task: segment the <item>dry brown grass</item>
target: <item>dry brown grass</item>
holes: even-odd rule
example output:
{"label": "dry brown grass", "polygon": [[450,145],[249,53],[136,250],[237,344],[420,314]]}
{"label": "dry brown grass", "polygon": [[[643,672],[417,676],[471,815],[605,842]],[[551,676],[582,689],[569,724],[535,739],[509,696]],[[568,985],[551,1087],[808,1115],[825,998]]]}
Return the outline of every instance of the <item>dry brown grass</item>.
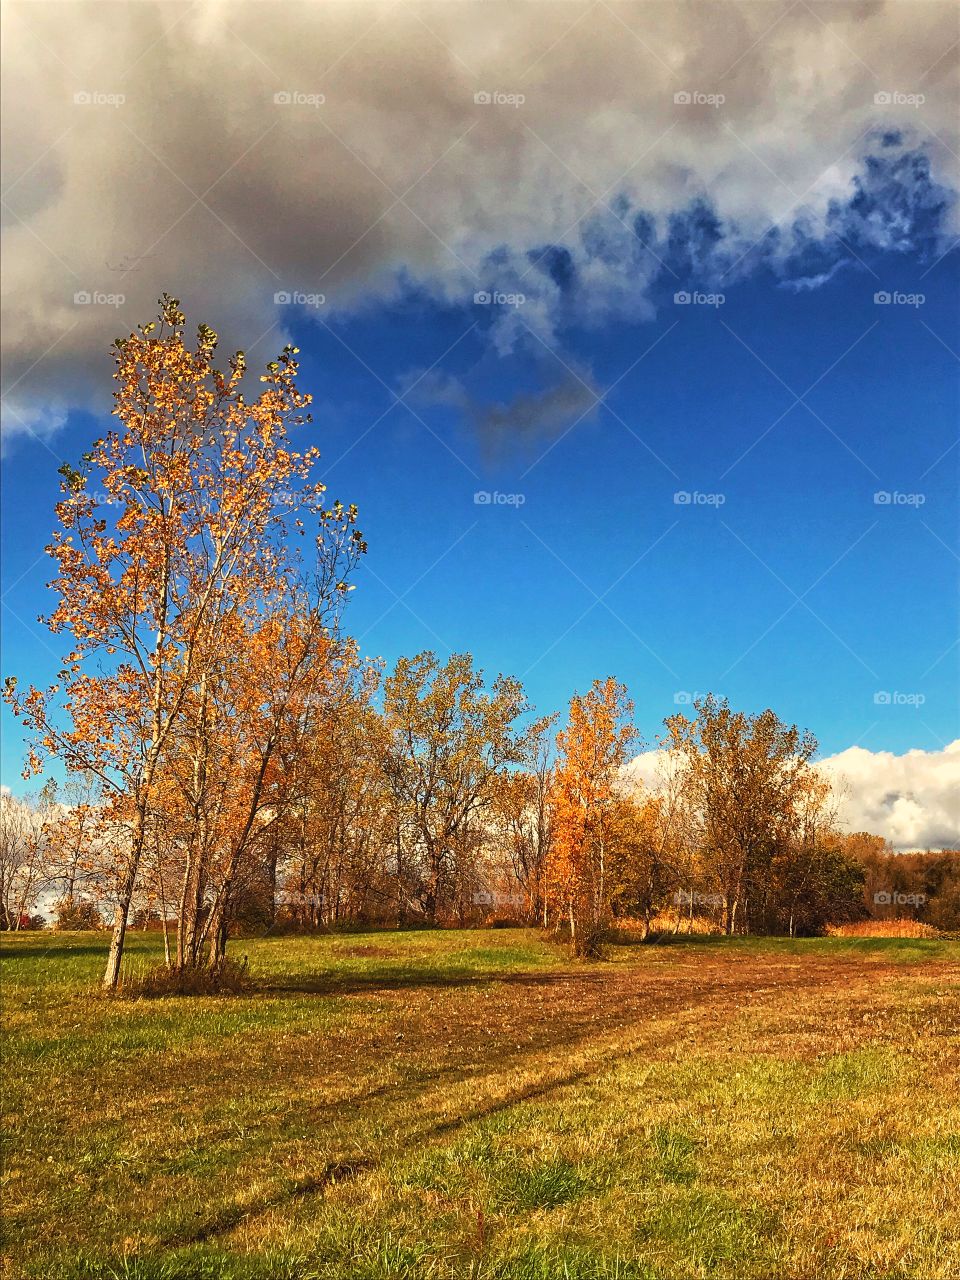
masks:
{"label": "dry brown grass", "polygon": [[[103,959],[97,939],[17,939],[5,946],[9,1092],[6,1208],[11,1274],[37,1280],[672,1280],[956,1280],[960,1273],[960,1045],[960,946],[924,938],[676,939],[657,946],[611,946],[607,964],[575,965],[534,931],[499,930],[246,940],[257,989],[245,996],[106,1001],[90,993]],[[136,939],[137,959],[156,961],[157,938]]]}
{"label": "dry brown grass", "polygon": [[928,924],[910,919],[898,919],[896,920],[868,920],[827,927],[827,935],[835,937],[918,938],[936,938],[941,936],[940,931]]}

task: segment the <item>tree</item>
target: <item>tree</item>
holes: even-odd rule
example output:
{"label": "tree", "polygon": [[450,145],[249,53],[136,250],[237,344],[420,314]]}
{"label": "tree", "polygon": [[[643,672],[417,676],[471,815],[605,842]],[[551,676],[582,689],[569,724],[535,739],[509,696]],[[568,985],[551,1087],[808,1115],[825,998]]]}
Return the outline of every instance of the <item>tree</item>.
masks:
{"label": "tree", "polygon": [[100,784],[92,773],[72,774],[62,786],[51,780],[44,789],[50,798],[49,813],[46,825],[46,838],[51,875],[56,879],[62,904],[68,904],[79,896],[100,898],[102,886],[98,882],[97,870],[100,858],[99,829],[101,819]]}
{"label": "tree", "polygon": [[382,766],[386,746],[382,721],[371,703],[379,683],[379,668],[361,661],[354,643],[344,645],[338,654],[336,678],[330,681],[323,699],[316,702],[284,759],[283,768],[293,785],[275,834],[274,852],[281,870],[286,914],[304,927],[333,924],[342,919],[361,920],[381,916],[395,909],[399,890],[387,866],[391,834],[391,797]]}
{"label": "tree", "polygon": [[464,853],[471,860],[477,828],[487,819],[499,781],[510,767],[522,765],[528,757],[530,736],[515,724],[529,708],[519,681],[500,675],[486,692],[482,672],[474,670],[470,654],[454,654],[442,666],[434,653],[425,651],[409,659],[401,658],[384,686],[384,718],[387,737],[383,766],[393,796],[398,882],[411,881],[425,920],[436,923],[440,909],[452,907],[457,897],[458,869],[462,874]]}
{"label": "tree", "polygon": [[20,799],[7,794],[0,795],[0,929],[13,931],[32,927],[31,920],[40,899],[54,884],[47,844],[47,822],[50,810],[49,791],[39,797]]}
{"label": "tree", "polygon": [[706,872],[723,897],[725,932],[748,931],[754,914],[761,917],[771,881],[774,858],[795,840],[803,804],[810,799],[811,758],[818,747],[814,735],[784,723],[769,709],[755,716],[732,711],[727,703],[711,696],[695,701],[696,718],[688,719],[680,713],[667,719],[668,745],[680,767]]}
{"label": "tree", "polygon": [[554,772],[549,735],[558,717],[554,715],[536,721],[529,734],[529,762],[527,766],[504,774],[495,790],[493,808],[493,836],[499,849],[505,849],[509,858],[508,882],[517,886],[525,898],[527,917],[532,921],[540,918],[545,909],[544,877],[553,842],[553,816],[550,800]]}
{"label": "tree", "polygon": [[113,932],[104,981],[108,989],[118,982],[127,921],[171,754],[182,749],[176,738],[203,704],[205,682],[237,636],[256,637],[249,607],[265,593],[283,597],[294,580],[290,544],[313,525],[320,569],[316,581],[327,598],[345,590],[344,570],[365,547],[355,525],[356,509],[324,504],[324,486],[309,479],[319,451],[290,448],[289,430],[303,423],[309,398],[297,389],[295,349],[287,347],[260,379],[266,385],[254,401],[247,401],[241,386],[246,366],[242,352],[231,357],[227,374],[214,366],[217,334],[202,324],[192,349],[184,339],[185,318],[176,299],[164,296],[158,321],[115,343],[115,427],[94,444],[79,468],[63,467],[62,499],[56,508],[60,525],[48,550],[58,565],[51,587],[60,599],[47,625],[73,639],[58,681],[47,690],[32,688],[22,697],[10,680],[5,695],[34,733],[30,766],[38,770],[47,754],[59,755],[72,772],[90,771],[101,781],[114,823],[127,835],[119,850]]}
{"label": "tree", "polygon": [[629,720],[634,710],[625,688],[610,677],[595,681],[587,695],[572,697],[567,727],[557,735],[558,757],[551,794],[554,836],[547,874],[547,892],[554,905],[566,915],[576,955],[591,954],[609,921],[612,900],[618,888],[616,870],[610,859],[617,806],[617,783],[629,749],[637,735]]}

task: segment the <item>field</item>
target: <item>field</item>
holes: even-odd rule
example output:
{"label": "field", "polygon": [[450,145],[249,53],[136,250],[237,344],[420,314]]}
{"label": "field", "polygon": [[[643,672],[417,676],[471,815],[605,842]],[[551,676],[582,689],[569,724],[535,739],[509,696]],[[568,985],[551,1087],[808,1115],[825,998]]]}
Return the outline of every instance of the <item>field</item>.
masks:
{"label": "field", "polygon": [[[609,1280],[850,1280],[854,1277],[956,1280],[960,1272],[960,943],[927,939],[831,938],[804,941],[696,938],[661,946],[617,946],[602,964],[576,965],[534,931],[374,933],[234,942],[230,951],[248,955],[257,990],[226,998],[106,999],[95,992],[106,944],[102,935],[24,934],[3,941],[6,1048],[4,1192],[6,1274],[46,1280],[199,1277],[251,1280],[485,1278]],[[160,957],[158,936],[137,934],[128,957],[132,973]]]}

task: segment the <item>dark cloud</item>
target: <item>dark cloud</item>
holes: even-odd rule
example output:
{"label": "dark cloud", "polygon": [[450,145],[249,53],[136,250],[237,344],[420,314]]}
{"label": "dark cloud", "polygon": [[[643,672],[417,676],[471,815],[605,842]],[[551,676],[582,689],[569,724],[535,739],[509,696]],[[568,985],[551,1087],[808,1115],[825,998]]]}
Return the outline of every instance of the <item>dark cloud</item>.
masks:
{"label": "dark cloud", "polygon": [[[956,89],[946,51],[955,37],[952,6],[926,1],[833,7],[827,21],[790,2],[717,4],[705,23],[703,5],[640,6],[622,19],[602,4],[573,26],[567,0],[518,5],[465,0],[458,4],[332,3],[293,6],[211,0],[201,6],[78,2],[68,5],[8,4],[3,54],[6,196],[3,351],[8,388],[5,429],[52,429],[68,407],[105,405],[105,354],[113,338],[152,314],[157,294],[168,289],[222,332],[224,344],[267,358],[284,339],[276,293],[323,293],[328,317],[413,287],[445,304],[469,300],[477,289],[520,290],[528,297],[521,319],[504,309],[486,328],[498,353],[561,336],[565,325],[599,325],[651,316],[653,286],[671,254],[688,275],[707,275],[760,241],[763,258],[783,274],[795,251],[799,278],[814,284],[834,269],[812,249],[839,234],[897,249],[940,241],[957,227],[950,150],[956,148]],[[561,385],[489,411],[490,429],[520,434],[557,428],[583,401],[584,390]],[[874,101],[881,86],[925,98],[922,104]],[[123,298],[115,303],[76,303],[82,294]]]}

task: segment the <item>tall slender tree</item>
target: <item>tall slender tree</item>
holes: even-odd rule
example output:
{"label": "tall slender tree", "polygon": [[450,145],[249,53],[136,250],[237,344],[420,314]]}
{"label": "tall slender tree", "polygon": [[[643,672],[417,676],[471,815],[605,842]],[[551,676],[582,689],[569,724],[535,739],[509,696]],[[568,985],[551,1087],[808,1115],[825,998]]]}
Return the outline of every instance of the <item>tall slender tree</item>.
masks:
{"label": "tall slender tree", "polygon": [[242,388],[246,359],[238,352],[223,373],[214,364],[218,335],[202,324],[192,347],[184,338],[185,318],[176,299],[164,295],[158,320],[115,342],[115,427],[98,440],[77,468],[65,467],[51,555],[58,566],[51,587],[59,599],[47,625],[73,642],[56,683],[45,690],[32,687],[22,696],[8,679],[5,695],[34,732],[29,768],[40,769],[47,754],[59,755],[71,771],[90,771],[101,781],[115,822],[123,831],[111,946],[103,982],[109,989],[117,985],[131,901],[151,834],[162,774],[183,725],[194,721],[211,671],[221,661],[231,630],[265,588],[280,591],[291,578],[290,542],[313,526],[322,591],[335,597],[345,589],[343,573],[363,547],[354,508],[326,504],[324,486],[310,478],[319,451],[291,447],[290,430],[303,423],[309,398],[298,389],[296,351],[288,346],[261,376],[262,390],[250,401]]}
{"label": "tall slender tree", "polygon": [[566,916],[576,954],[591,954],[610,919],[612,901],[617,885],[611,862],[611,842],[618,805],[617,785],[630,748],[638,736],[631,722],[633,705],[624,686],[611,677],[595,681],[588,693],[572,697],[567,726],[557,735],[558,755],[551,796],[554,827],[554,838],[547,873],[547,890],[556,908]]}

